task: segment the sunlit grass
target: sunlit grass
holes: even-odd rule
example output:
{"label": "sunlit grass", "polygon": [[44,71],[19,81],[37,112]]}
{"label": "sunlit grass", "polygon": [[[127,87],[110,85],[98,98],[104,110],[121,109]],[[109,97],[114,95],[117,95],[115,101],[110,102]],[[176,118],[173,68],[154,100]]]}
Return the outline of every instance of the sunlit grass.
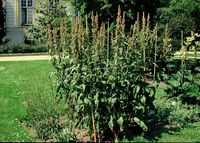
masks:
{"label": "sunlit grass", "polygon": [[25,129],[20,123],[18,119],[26,114],[25,102],[30,96],[34,96],[38,92],[44,92],[51,91],[51,82],[48,77],[49,73],[52,69],[51,64],[47,61],[32,61],[30,62],[0,62],[0,104],[0,141],[31,141],[31,139],[27,133]]}

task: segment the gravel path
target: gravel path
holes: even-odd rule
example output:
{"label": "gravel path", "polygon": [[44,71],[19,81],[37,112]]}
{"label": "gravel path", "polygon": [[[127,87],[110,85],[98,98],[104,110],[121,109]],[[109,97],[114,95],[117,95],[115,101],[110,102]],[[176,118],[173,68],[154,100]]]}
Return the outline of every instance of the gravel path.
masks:
{"label": "gravel path", "polygon": [[40,60],[50,60],[50,56],[48,55],[24,55],[20,56],[0,56],[0,61],[25,61]]}

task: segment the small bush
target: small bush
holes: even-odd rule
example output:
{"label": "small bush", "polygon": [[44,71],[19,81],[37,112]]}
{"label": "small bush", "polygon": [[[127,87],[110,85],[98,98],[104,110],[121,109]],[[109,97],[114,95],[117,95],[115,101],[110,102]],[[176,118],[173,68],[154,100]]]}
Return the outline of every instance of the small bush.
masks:
{"label": "small bush", "polygon": [[182,101],[187,103],[194,104],[199,103],[200,99],[200,88],[198,84],[194,81],[194,77],[193,76],[189,70],[184,70],[183,72],[179,71],[177,73],[173,74],[170,76],[164,75],[164,78],[167,84],[168,84],[168,88],[165,90],[169,98],[177,97],[181,99]]}
{"label": "small bush", "polygon": [[4,45],[0,46],[0,54],[16,53],[43,53],[48,51],[47,46],[45,45],[31,45],[19,44],[15,44],[13,45]]}
{"label": "small bush", "polygon": [[167,97],[163,96],[159,97],[158,96],[156,100],[155,101],[155,105],[157,109],[157,118],[159,123],[165,125],[171,125],[175,127],[182,127],[188,124],[189,123],[195,122],[199,121],[199,117],[198,113],[199,113],[197,106],[193,106],[187,105],[182,104],[181,100],[179,99],[168,99]]}

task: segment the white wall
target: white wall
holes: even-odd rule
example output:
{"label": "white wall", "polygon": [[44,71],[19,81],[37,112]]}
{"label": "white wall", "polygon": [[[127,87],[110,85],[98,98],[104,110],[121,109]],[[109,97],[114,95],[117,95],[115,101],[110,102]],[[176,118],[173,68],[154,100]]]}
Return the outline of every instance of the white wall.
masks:
{"label": "white wall", "polygon": [[26,29],[22,27],[17,27],[19,28],[15,27],[9,27],[9,29],[8,27],[6,31],[6,35],[9,39],[10,37],[10,43],[12,44],[19,43],[23,43],[24,41],[24,37],[26,33]]}
{"label": "white wall", "polygon": [[[10,43],[23,43],[24,41],[24,37],[26,33],[27,30],[25,30],[29,27],[25,26],[21,26],[21,3],[20,1],[22,0],[18,0],[19,2],[19,14],[18,12],[19,16],[19,20],[18,20],[16,20],[16,10],[17,12],[16,4],[16,0],[6,0],[5,6],[6,10],[6,35],[9,39],[10,37]],[[33,7],[35,4],[35,0],[33,0]],[[18,24],[17,25],[17,21],[20,23]],[[34,18],[36,17],[34,16],[33,16]]]}
{"label": "white wall", "polygon": [[16,10],[16,1],[14,0],[6,0],[5,7],[6,5],[6,27],[15,27],[16,25],[16,17],[15,19],[16,13],[15,14]]}

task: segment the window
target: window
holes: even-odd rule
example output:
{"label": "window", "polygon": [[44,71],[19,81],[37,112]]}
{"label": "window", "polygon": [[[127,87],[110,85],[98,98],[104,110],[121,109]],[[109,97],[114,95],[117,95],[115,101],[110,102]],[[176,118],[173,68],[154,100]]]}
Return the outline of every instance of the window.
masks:
{"label": "window", "polygon": [[21,18],[22,24],[23,25],[28,25],[33,24],[33,0],[21,0],[21,14],[22,20]]}

